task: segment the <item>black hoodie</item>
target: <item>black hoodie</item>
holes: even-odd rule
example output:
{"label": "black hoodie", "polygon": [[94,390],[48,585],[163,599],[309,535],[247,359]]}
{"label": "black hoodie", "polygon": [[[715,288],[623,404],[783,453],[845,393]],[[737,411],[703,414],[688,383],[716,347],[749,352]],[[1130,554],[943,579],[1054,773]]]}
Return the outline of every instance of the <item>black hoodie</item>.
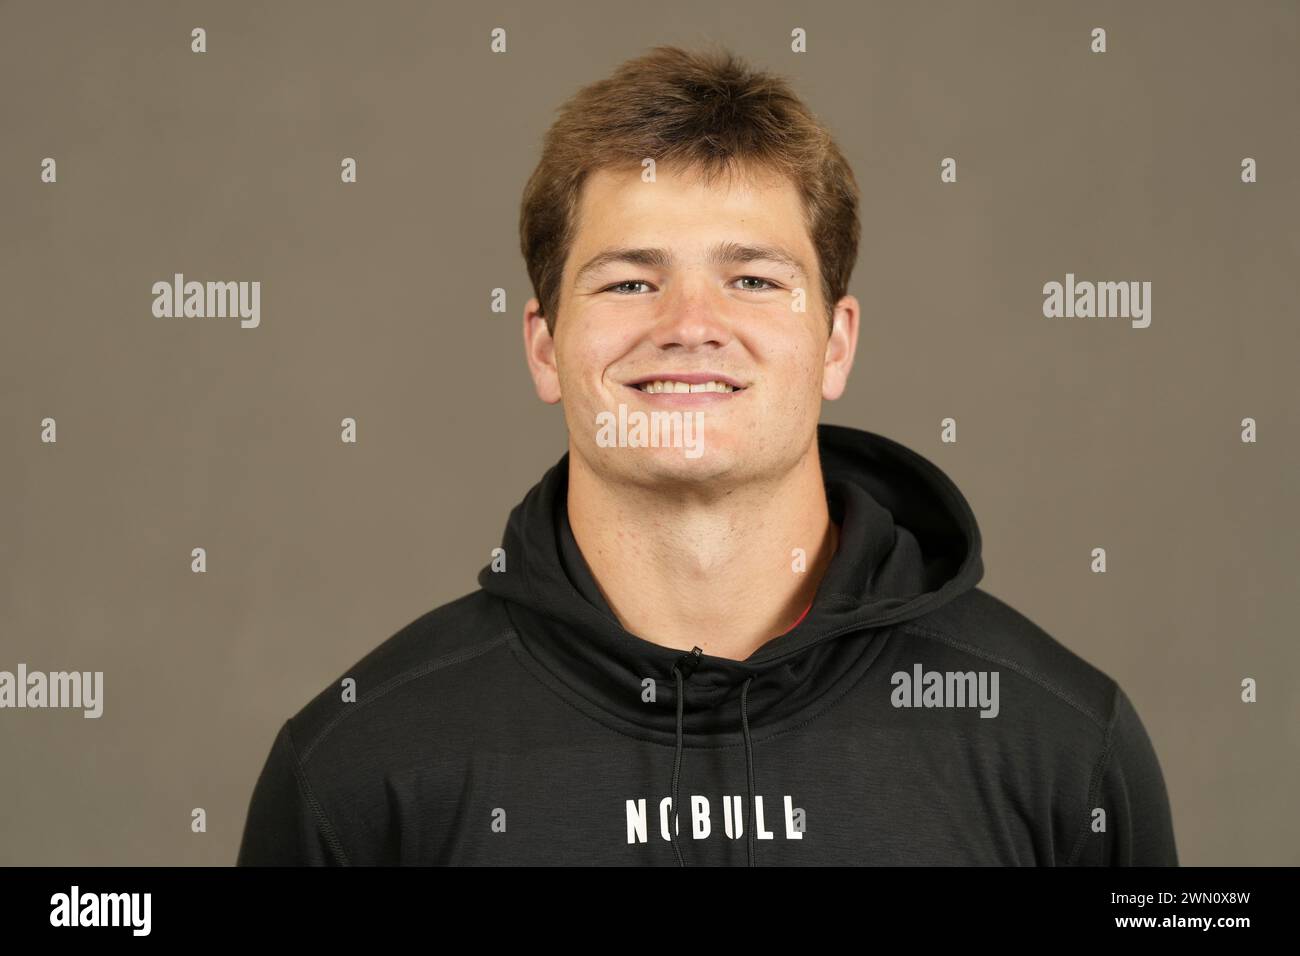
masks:
{"label": "black hoodie", "polygon": [[[1177,856],[1162,771],[1139,716],[1119,685],[977,585],[983,574],[978,526],[964,497],[936,465],[892,440],[864,431],[822,424],[818,437],[829,507],[840,532],[838,547],[805,618],[742,662],[671,649],[625,631],[605,602],[573,538],[566,512],[567,453],[510,513],[500,554],[479,575],[480,590],[426,613],[372,651],[281,726],[252,796],[238,864],[810,865],[817,864],[1177,865]],[[355,680],[355,700],[346,699],[345,679]]]}

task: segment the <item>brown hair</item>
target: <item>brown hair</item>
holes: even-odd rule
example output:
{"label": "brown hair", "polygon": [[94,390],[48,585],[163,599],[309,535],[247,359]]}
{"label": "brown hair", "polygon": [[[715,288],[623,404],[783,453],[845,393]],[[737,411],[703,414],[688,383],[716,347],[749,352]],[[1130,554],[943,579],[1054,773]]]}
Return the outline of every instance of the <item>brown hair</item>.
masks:
{"label": "brown hair", "polygon": [[572,243],[580,191],[587,176],[597,169],[639,166],[645,157],[701,172],[707,185],[721,172],[747,168],[770,170],[789,178],[803,197],[805,226],[820,263],[821,287],[829,323],[834,304],[845,294],[856,259],[859,233],[858,188],[851,169],[831,137],[781,77],[752,70],[727,51],[689,52],[673,46],[658,46],[624,63],[609,77],[582,88],[560,108],[559,115],[545,136],[541,159],[525,186],[520,217],[521,247],[527,270],[550,332],[554,334],[561,277]]}

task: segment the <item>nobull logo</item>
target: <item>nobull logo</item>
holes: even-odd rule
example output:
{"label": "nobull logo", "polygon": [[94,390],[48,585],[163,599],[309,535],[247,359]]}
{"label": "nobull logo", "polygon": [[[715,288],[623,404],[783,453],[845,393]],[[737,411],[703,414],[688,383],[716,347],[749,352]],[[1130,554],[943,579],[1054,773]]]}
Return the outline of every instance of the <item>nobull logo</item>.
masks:
{"label": "nobull logo", "polygon": [[[703,795],[692,795],[689,800],[690,807],[689,818],[690,835],[694,840],[706,839],[713,835],[713,820],[709,800]],[[740,795],[730,795],[722,798],[723,816],[723,833],[727,839],[739,839],[745,835],[743,810],[748,798]],[[645,798],[626,800],[628,844],[648,842],[647,802]],[[802,839],[805,828],[805,810],[793,806],[792,796],[784,795],[783,839]],[[777,835],[766,827],[763,797],[755,795],[754,830],[756,840],[775,839]],[[658,803],[659,834],[664,841],[671,841],[671,797],[665,797]],[[680,831],[681,815],[679,815],[678,836]]]}

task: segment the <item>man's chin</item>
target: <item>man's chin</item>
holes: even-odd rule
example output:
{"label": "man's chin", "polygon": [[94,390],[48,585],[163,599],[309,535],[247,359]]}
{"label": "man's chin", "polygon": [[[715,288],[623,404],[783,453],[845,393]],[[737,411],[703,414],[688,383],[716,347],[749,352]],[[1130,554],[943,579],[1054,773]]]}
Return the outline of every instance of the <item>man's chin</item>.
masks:
{"label": "man's chin", "polygon": [[604,461],[601,472],[613,480],[645,487],[685,487],[709,484],[717,486],[736,473],[736,457],[727,450],[705,446],[697,449],[688,447],[614,448],[595,449]]}

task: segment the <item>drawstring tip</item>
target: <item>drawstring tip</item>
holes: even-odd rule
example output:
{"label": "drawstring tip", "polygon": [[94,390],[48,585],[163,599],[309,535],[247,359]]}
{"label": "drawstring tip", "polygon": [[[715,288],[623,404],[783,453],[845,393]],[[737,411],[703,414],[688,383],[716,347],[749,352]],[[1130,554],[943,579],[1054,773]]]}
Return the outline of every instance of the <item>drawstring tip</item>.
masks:
{"label": "drawstring tip", "polygon": [[691,652],[683,654],[674,665],[681,673],[684,679],[689,678],[694,671],[698,667],[702,654],[702,649],[696,645]]}

